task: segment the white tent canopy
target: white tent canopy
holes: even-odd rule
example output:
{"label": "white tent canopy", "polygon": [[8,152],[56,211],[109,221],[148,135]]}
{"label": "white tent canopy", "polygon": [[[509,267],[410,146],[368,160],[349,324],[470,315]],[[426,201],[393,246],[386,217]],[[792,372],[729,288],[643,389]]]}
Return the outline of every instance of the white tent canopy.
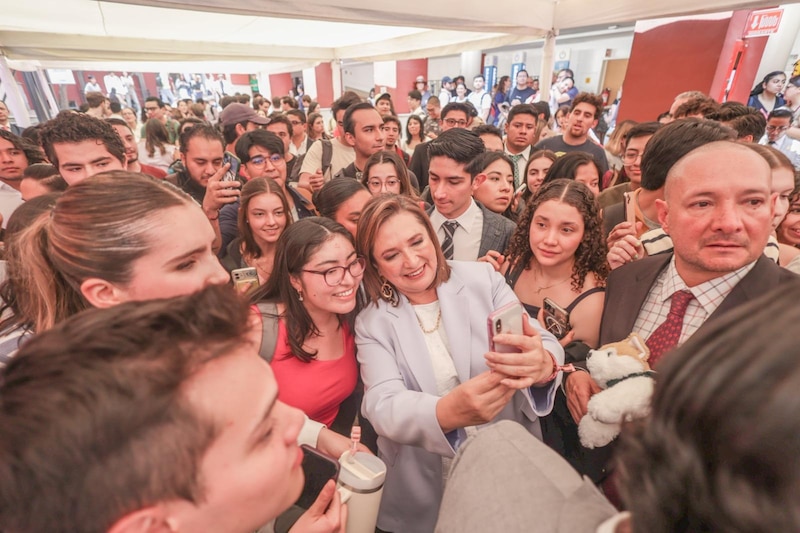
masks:
{"label": "white tent canopy", "polygon": [[452,55],[467,50],[489,49],[539,39],[552,29],[560,30],[636,21],[642,19],[775,5],[762,0],[665,0],[500,0],[493,2],[403,0],[374,2],[359,0],[308,0],[300,3],[281,0],[40,0],[33,2],[0,0],[3,5],[0,21],[0,51],[13,65],[35,60],[36,67],[65,68],[103,68],[141,70],[142,64],[169,63],[215,65],[250,67],[243,71],[284,72],[338,59],[371,61]]}

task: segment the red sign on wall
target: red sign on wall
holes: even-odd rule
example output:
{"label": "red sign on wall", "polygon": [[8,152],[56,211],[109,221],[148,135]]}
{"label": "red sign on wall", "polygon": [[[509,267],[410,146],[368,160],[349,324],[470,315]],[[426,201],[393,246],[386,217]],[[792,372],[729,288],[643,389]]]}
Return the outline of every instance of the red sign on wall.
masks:
{"label": "red sign on wall", "polygon": [[755,11],[750,14],[745,30],[744,37],[746,38],[769,35],[777,32],[779,28],[783,12],[783,9],[771,9],[767,10]]}

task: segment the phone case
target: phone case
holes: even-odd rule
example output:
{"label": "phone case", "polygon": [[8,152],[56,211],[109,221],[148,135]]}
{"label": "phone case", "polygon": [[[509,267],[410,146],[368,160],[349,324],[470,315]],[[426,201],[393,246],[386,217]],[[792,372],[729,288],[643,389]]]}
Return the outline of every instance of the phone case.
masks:
{"label": "phone case", "polygon": [[295,505],[307,510],[315,501],[327,482],[331,479],[338,480],[340,465],[338,461],[310,446],[305,444],[300,446],[303,452],[302,466],[305,477],[304,489]]}
{"label": "phone case", "polygon": [[569,312],[548,298],[545,298],[543,304],[543,316],[545,323],[545,328],[554,335],[558,339],[562,339],[571,329],[569,322]]}
{"label": "phone case", "polygon": [[252,267],[248,267],[246,268],[236,269],[231,272],[231,276],[234,288],[238,291],[243,292],[259,286],[260,285],[256,268]]}
{"label": "phone case", "polygon": [[519,351],[515,347],[494,343],[493,338],[496,334],[502,333],[523,334],[523,326],[522,322],[524,309],[519,302],[513,302],[496,310],[490,314],[487,320],[487,324],[489,344],[489,350],[502,353],[514,353]]}

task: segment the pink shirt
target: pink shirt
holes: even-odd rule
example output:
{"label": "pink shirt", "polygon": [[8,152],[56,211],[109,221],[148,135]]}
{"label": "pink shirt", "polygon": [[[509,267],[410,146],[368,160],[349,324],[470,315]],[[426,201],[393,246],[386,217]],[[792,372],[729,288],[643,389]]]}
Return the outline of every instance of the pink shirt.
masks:
{"label": "pink shirt", "polygon": [[358,370],[356,362],[354,337],[347,326],[342,326],[343,347],[344,353],[336,359],[324,361],[314,360],[308,363],[302,361],[291,353],[289,345],[285,322],[282,318],[279,322],[276,350],[271,366],[279,387],[279,399],[286,404],[300,409],[311,419],[330,426],[337,416],[340,404],[355,390]]}

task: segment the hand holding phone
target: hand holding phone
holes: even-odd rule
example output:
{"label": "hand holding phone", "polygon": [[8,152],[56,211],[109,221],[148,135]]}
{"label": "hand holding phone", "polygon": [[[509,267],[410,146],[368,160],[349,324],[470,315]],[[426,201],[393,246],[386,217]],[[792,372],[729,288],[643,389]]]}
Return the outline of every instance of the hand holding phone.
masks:
{"label": "hand holding phone", "polygon": [[231,272],[231,276],[234,288],[239,294],[244,293],[252,289],[257,288],[260,284],[256,268],[252,267],[246,267],[244,268],[236,269]]}
{"label": "hand holding phone", "polygon": [[514,347],[494,343],[494,336],[501,333],[506,333],[518,335],[523,335],[523,326],[522,324],[524,311],[522,305],[517,301],[508,304],[496,310],[489,315],[487,321],[489,344],[489,350],[494,352],[507,353],[515,353],[520,351]]}
{"label": "hand holding phone", "polygon": [[230,165],[228,169],[222,177],[221,181],[235,181],[238,179],[238,175],[241,164],[241,161],[234,155],[226,151],[223,157],[223,165]]}
{"label": "hand holding phone", "polygon": [[305,481],[302,493],[295,504],[304,509],[309,509],[318,498],[323,489],[330,480],[337,481],[340,467],[339,462],[314,448],[307,445],[301,445],[301,449],[303,453],[302,467],[305,477]]}

